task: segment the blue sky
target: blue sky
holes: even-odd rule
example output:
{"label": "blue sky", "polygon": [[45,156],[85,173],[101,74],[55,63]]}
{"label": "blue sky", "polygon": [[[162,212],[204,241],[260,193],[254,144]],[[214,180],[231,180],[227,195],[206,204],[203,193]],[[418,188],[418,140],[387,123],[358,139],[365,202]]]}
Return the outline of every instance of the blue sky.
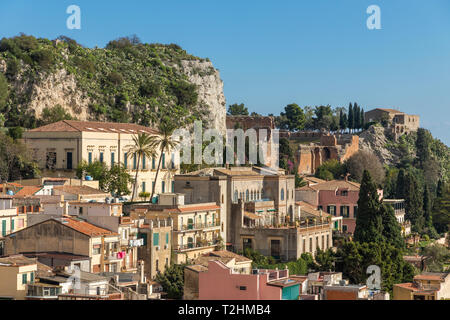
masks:
{"label": "blue sky", "polygon": [[[194,55],[210,58],[223,79],[227,104],[243,102],[253,112],[278,114],[286,104],[294,102],[302,106],[328,104],[335,106],[346,106],[355,101],[367,110],[376,107],[394,107],[406,112],[421,115],[421,124],[449,146],[450,138],[450,0],[389,0],[361,0],[229,1],[196,0],[186,1],[98,1],[71,0],[37,1],[14,0],[0,3],[0,37],[14,36],[20,32],[53,39],[62,34],[66,35],[89,47],[97,46],[102,47],[110,40],[124,35],[137,34],[143,42],[176,43]],[[66,9],[71,3],[81,7],[81,30],[67,30],[66,25]],[[381,30],[368,30],[366,26],[367,7],[374,4],[381,8]]]}

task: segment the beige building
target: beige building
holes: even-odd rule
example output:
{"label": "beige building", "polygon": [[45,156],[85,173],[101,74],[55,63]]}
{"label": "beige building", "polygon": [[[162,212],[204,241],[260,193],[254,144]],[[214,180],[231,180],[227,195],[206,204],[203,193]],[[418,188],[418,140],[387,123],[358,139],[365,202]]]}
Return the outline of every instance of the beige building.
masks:
{"label": "beige building", "polygon": [[[25,212],[20,212],[18,208],[13,205],[13,198],[10,196],[0,196],[0,238],[4,237],[11,233],[22,229],[27,226],[27,216]],[[1,253],[1,247],[0,249],[0,255]]]}
{"label": "beige building", "polygon": [[233,228],[235,227],[230,224],[233,219],[232,214],[232,204],[237,204],[239,200],[245,203],[272,200],[274,208],[272,215],[277,222],[282,223],[286,220],[286,216],[294,214],[295,200],[295,177],[292,175],[285,175],[283,170],[279,171],[271,169],[261,168],[253,167],[209,168],[186,174],[175,176],[175,192],[185,194],[185,204],[197,204],[209,202],[214,202],[221,207],[221,236],[224,240],[228,248],[232,249],[233,243],[238,240],[233,238],[235,234]]}
{"label": "beige building", "polygon": [[450,299],[450,273],[437,273],[426,272],[415,276],[412,283],[394,284],[393,291],[393,300],[435,300]]}
{"label": "beige building", "polygon": [[64,217],[48,219],[6,236],[5,243],[5,254],[9,255],[23,253],[56,252],[87,256],[91,258],[90,272],[115,272],[120,271],[124,259],[126,259],[126,253],[120,250],[120,241],[118,233],[96,226],[80,219],[64,216]]}
{"label": "beige building", "polygon": [[[65,120],[24,132],[23,139],[31,151],[40,168],[46,176],[53,176],[62,175],[66,177],[74,177],[77,165],[83,161],[90,163],[96,160],[106,163],[108,166],[119,163],[124,164],[133,178],[137,167],[138,158],[129,156],[129,149],[134,145],[133,137],[141,133],[156,135],[157,131],[140,125],[124,123],[89,122]],[[155,187],[156,193],[170,192],[172,188],[173,174],[179,173],[179,167],[175,162],[175,154],[163,154],[161,170]],[[155,179],[159,153],[156,158],[148,159],[140,159],[138,185],[137,193],[144,191],[149,192]]]}
{"label": "beige building", "polygon": [[222,226],[220,219],[220,206],[213,202],[194,204],[184,204],[184,195],[180,194],[164,194],[159,197],[158,204],[150,205],[133,205],[134,212],[144,209],[146,210],[145,217],[148,220],[165,219],[171,218],[173,227],[172,242],[172,248],[175,253],[175,263],[179,264],[195,259],[200,255],[214,250],[215,247],[221,243],[219,238]]}
{"label": "beige building", "polygon": [[398,110],[386,108],[375,108],[375,109],[365,112],[365,123],[374,122],[378,122],[387,121],[392,134],[395,139],[404,134],[408,134],[411,132],[417,131],[420,126],[420,117],[417,115],[410,115],[405,113]]}
{"label": "beige building", "polygon": [[34,283],[38,268],[35,260],[27,258],[22,255],[11,255],[13,256],[1,257],[0,260],[0,299],[7,299],[24,300],[27,293],[27,285]]}
{"label": "beige building", "polygon": [[171,265],[172,241],[172,219],[166,219],[162,220],[156,219],[158,220],[148,220],[139,227],[139,238],[143,239],[144,241],[143,245],[138,248],[138,259],[144,261],[144,268],[145,276],[149,279],[154,279],[158,273],[162,273]]}

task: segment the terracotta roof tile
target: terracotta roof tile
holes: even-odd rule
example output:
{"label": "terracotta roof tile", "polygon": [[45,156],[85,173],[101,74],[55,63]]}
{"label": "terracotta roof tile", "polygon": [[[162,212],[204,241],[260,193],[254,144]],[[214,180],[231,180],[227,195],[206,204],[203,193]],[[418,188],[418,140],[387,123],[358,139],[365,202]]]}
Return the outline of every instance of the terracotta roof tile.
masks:
{"label": "terracotta roof tile", "polygon": [[216,205],[204,204],[206,205],[198,204],[196,206],[180,207],[174,208],[164,209],[165,212],[175,212],[182,213],[198,211],[211,210],[216,210],[220,209],[220,206]]}
{"label": "terracotta roof tile", "polygon": [[43,188],[42,186],[23,186],[19,191],[15,193],[14,197],[32,196]]}
{"label": "terracotta roof tile", "polygon": [[94,225],[85,221],[84,221],[77,219],[66,216],[58,219],[53,219],[55,220],[62,224],[79,232],[92,237],[104,235],[119,235],[116,233],[111,231]]}
{"label": "terracotta roof tile", "polygon": [[109,195],[100,190],[87,186],[56,186],[52,189],[68,193],[80,195]]}
{"label": "terracotta roof tile", "polygon": [[144,132],[150,134],[155,134],[159,131],[147,127],[135,124],[127,123],[98,122],[79,121],[68,120],[61,121],[44,126],[34,129],[28,131],[31,132],[92,132],[115,133],[121,133],[136,134]]}

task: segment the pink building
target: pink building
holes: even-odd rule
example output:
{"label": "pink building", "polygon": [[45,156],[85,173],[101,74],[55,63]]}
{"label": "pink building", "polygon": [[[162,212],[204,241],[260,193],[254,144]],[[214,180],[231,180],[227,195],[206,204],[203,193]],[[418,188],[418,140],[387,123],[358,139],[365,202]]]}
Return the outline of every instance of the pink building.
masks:
{"label": "pink building", "polygon": [[220,261],[209,261],[208,270],[199,273],[199,300],[297,300],[300,292],[300,282],[289,278],[289,270],[253,270],[252,274],[245,274],[233,273],[232,269],[228,267]]}
{"label": "pink building", "polygon": [[[332,180],[298,188],[296,190],[296,201],[305,201],[334,216],[343,216],[343,224],[342,228],[343,232],[353,233],[355,229],[358,205],[357,204],[359,197],[360,184],[354,182],[343,180]],[[383,196],[383,190],[378,190],[381,199]]]}

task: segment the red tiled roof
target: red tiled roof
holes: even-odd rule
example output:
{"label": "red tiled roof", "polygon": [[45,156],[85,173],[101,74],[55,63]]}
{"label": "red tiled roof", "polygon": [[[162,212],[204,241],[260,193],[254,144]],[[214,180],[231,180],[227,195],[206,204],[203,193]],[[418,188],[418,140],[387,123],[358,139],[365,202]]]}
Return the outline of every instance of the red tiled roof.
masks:
{"label": "red tiled roof", "polygon": [[74,218],[68,217],[64,217],[60,220],[56,220],[59,222],[79,232],[89,236],[113,235],[118,235],[118,233],[113,232],[109,230],[99,227],[85,221],[82,221]]}
{"label": "red tiled roof", "polygon": [[359,191],[360,187],[360,184],[355,182],[348,181],[342,180],[330,180],[332,181],[328,181],[316,184],[309,186],[305,186],[301,188],[298,189],[303,190],[318,190],[316,191],[325,190],[348,189],[351,191]]}
{"label": "red tiled roof", "polygon": [[32,196],[43,188],[42,186],[23,186],[19,191],[15,193],[14,197]]}
{"label": "red tiled roof", "polygon": [[415,287],[413,283],[401,283],[397,284],[394,284],[394,286],[397,286],[402,288],[407,289],[411,291],[416,291],[420,290],[416,287]]}
{"label": "red tiled roof", "polygon": [[92,132],[115,133],[120,133],[137,134],[142,133],[155,134],[159,131],[147,127],[135,124],[127,123],[98,122],[79,121],[68,120],[65,120],[57,122],[34,129],[28,131],[31,132]]}
{"label": "red tiled roof", "polygon": [[444,280],[448,274],[442,273],[425,274],[427,273],[423,274],[417,275],[414,277],[414,280],[431,280],[440,281],[444,281]]}
{"label": "red tiled roof", "polygon": [[184,207],[180,207],[167,209],[164,209],[164,211],[169,212],[176,212],[181,213],[198,211],[211,210],[215,210],[220,209],[220,206],[216,205],[203,205],[199,204],[195,206]]}
{"label": "red tiled roof", "polygon": [[108,194],[100,190],[87,186],[57,186],[52,189],[57,190],[68,193],[80,195],[106,195]]}

